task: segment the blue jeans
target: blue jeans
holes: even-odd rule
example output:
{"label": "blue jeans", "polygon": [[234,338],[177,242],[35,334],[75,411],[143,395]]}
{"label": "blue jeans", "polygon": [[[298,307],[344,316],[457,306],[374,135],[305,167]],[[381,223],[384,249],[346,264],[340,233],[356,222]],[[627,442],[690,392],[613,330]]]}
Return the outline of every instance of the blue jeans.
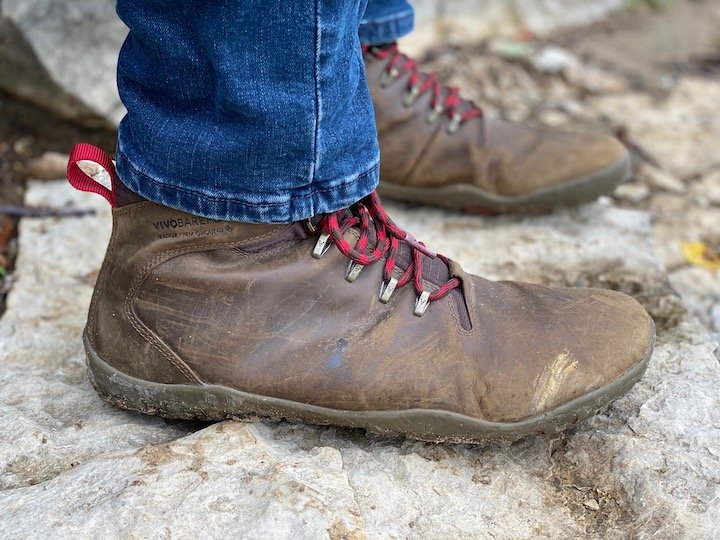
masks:
{"label": "blue jeans", "polygon": [[[291,222],[349,206],[375,189],[378,181],[378,147],[372,106],[364,72],[358,29],[365,10],[365,0],[315,0],[311,2],[261,2],[257,0],[182,0],[117,0],[117,12],[131,30],[119,54],[118,87],[128,113],[121,123],[116,158],[119,177],[130,189],[155,202],[209,218],[265,223]],[[375,0],[363,21],[363,36],[386,36],[399,27],[386,5],[394,4],[406,11],[407,3],[392,1],[385,5]],[[376,12],[378,20],[367,17]]]}
{"label": "blue jeans", "polygon": [[392,42],[412,31],[414,22],[414,10],[406,0],[368,0],[366,9],[361,21],[359,32],[361,42],[365,45],[375,45]]}

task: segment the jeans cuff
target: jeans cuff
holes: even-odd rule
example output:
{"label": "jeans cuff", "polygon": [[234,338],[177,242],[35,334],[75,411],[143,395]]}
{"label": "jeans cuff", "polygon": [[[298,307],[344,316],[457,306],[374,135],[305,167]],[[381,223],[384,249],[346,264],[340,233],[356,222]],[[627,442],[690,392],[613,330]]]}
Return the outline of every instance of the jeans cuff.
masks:
{"label": "jeans cuff", "polygon": [[411,9],[397,13],[391,15],[383,18],[370,20],[366,19],[362,19],[359,29],[359,34],[360,40],[363,45],[376,45],[388,43],[395,41],[411,32],[414,25],[414,12],[412,8]]}
{"label": "jeans cuff", "polygon": [[122,182],[132,191],[153,202],[196,215],[212,219],[256,223],[289,223],[309,218],[319,214],[328,213],[348,207],[374,191],[379,183],[379,163],[375,162],[363,172],[339,180],[323,181],[314,181],[309,185],[295,190],[274,192],[270,194],[236,192],[218,197],[179,185],[174,185],[150,176],[136,168],[123,153],[117,152],[117,173]]}

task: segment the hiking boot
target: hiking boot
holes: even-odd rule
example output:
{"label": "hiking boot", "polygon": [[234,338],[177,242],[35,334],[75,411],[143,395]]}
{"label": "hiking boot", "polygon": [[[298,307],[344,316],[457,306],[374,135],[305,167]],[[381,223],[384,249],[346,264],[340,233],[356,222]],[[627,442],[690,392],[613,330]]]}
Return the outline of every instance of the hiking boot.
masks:
{"label": "hiking boot", "polygon": [[[404,436],[427,441],[476,441],[487,438],[513,439],[531,433],[557,431],[589,416],[630,389],[646,369],[654,339],[654,324],[643,308],[628,296],[608,290],[553,288],[513,282],[494,282],[466,274],[457,263],[433,252],[391,222],[374,193],[348,209],[287,225],[262,225],[206,219],[147,201],[130,203],[113,209],[113,234],[94,291],[84,337],[90,380],[103,398],[121,408],[172,418],[209,420],[238,419],[286,420],[361,428],[379,434]],[[114,192],[100,189],[74,171],[68,177],[77,188],[102,192],[110,201],[133,200],[116,180]],[[74,151],[71,166],[77,160],[88,156]]]}
{"label": "hiking boot", "polygon": [[395,44],[381,47],[363,47],[367,76],[374,105],[381,155],[380,194],[388,197],[480,213],[543,212],[559,206],[576,205],[594,200],[601,194],[609,193],[626,177],[630,162],[628,153],[618,141],[608,136],[564,132],[556,129],[527,127],[485,117],[481,109],[471,102],[460,98],[458,88],[442,86],[433,75],[420,72],[416,62],[400,52]]}

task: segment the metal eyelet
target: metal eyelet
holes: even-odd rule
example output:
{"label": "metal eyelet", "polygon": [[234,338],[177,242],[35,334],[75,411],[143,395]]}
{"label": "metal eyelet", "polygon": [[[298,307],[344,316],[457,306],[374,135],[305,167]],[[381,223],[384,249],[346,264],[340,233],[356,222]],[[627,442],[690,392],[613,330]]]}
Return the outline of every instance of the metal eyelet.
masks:
{"label": "metal eyelet", "polygon": [[380,77],[380,85],[382,88],[386,88],[399,77],[400,73],[397,68],[393,67],[388,72],[387,70],[383,71]]}
{"label": "metal eyelet", "polygon": [[381,285],[379,301],[384,304],[387,304],[396,287],[398,283],[398,279],[391,277],[387,282],[383,281]]}
{"label": "metal eyelet", "polygon": [[454,113],[448,125],[447,130],[447,134],[453,134],[457,132],[461,123],[462,119],[461,115],[457,113]]}
{"label": "metal eyelet", "polygon": [[428,114],[425,119],[428,124],[434,124],[440,116],[443,113],[444,109],[442,105],[436,105]]}
{"label": "metal eyelet", "polygon": [[420,317],[425,313],[429,305],[429,301],[430,293],[429,291],[423,291],[420,295],[416,300],[414,311],[414,315]]}
{"label": "metal eyelet", "polygon": [[420,89],[416,86],[412,86],[408,91],[403,97],[403,104],[405,107],[409,107],[413,105],[417,99],[420,93]]}
{"label": "metal eyelet", "polygon": [[364,266],[351,260],[348,266],[346,275],[345,279],[349,282],[354,282],[357,278],[362,270],[363,270]]}
{"label": "metal eyelet", "polygon": [[331,245],[329,241],[330,237],[329,233],[322,233],[319,237],[317,242],[312,252],[312,256],[317,259],[321,258],[327,251]]}

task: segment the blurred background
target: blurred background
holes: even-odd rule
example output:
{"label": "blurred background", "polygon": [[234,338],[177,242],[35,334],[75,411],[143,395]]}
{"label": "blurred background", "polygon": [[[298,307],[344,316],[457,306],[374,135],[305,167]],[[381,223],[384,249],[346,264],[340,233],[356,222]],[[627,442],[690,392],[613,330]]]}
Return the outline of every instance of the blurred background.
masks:
{"label": "blurred background", "polygon": [[[401,46],[419,58],[423,67],[438,73],[441,80],[461,87],[465,96],[475,100],[489,114],[515,121],[613,133],[633,152],[633,175],[614,193],[611,203],[649,213],[652,219],[655,248],[670,277],[670,282],[713,335],[720,336],[720,76],[720,0],[416,0],[416,29]],[[127,31],[114,14],[114,0],[0,0],[0,302],[12,285],[17,220],[59,210],[24,207],[23,194],[27,179],[54,179],[63,176],[69,148],[77,141],[93,142],[111,153],[115,146],[115,126],[124,113],[115,88],[115,57]]]}

